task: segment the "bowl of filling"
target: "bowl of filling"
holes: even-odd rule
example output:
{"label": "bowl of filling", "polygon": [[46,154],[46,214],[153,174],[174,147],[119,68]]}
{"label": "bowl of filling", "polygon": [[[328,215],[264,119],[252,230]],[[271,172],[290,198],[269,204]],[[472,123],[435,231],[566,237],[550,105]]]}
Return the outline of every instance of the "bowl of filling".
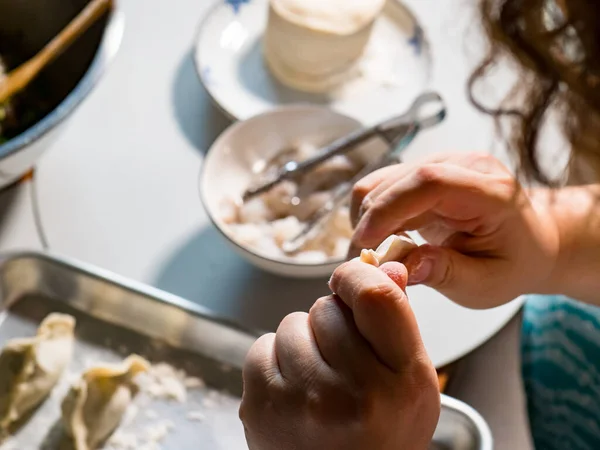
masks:
{"label": "bowl of filling", "polygon": [[388,150],[385,141],[373,139],[354,148],[345,154],[335,156],[313,169],[294,178],[283,181],[268,191],[247,201],[242,200],[245,190],[272,178],[283,165],[291,161],[299,162],[314,156],[321,148],[361,127],[360,122],[325,107],[306,105],[291,105],[281,107],[232,125],[222,133],[209,150],[202,166],[199,183],[201,198],[209,218],[222,234],[244,258],[261,269],[280,275],[298,278],[327,277],[345,259],[352,233],[348,205],[344,205],[334,211],[319,232],[306,241],[304,245],[292,253],[284,252],[285,244],[294,238],[320,209],[331,199],[335,188],[348,181],[370,162],[380,158]]}
{"label": "bowl of filling", "polygon": [[[26,173],[55,138],[65,121],[89,94],[118,50],[123,34],[124,19],[115,2],[111,11],[95,23],[58,57],[41,71],[39,75],[23,90],[0,105],[0,187],[6,186]],[[87,4],[88,0],[75,0],[67,2],[60,0],[0,0],[0,78],[35,55],[75,17]]]}

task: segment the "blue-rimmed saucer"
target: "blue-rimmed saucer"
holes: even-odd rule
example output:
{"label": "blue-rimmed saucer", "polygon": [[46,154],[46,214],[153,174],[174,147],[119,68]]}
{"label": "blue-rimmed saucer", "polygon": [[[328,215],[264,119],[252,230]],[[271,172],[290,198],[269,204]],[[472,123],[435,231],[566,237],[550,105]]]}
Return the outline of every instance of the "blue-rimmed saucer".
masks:
{"label": "blue-rimmed saucer", "polygon": [[266,26],[268,7],[268,0],[221,0],[207,13],[196,36],[194,58],[200,79],[215,103],[233,118],[242,120],[267,111],[282,104],[305,103],[324,105],[364,123],[374,123],[405,110],[413,99],[428,86],[430,75],[431,61],[428,43],[421,28],[410,11],[397,0],[388,0],[382,15],[376,21],[371,40],[359,65],[360,69],[355,76],[334,92],[324,95],[308,94],[283,86],[270,73],[263,60],[262,45],[262,36]]}

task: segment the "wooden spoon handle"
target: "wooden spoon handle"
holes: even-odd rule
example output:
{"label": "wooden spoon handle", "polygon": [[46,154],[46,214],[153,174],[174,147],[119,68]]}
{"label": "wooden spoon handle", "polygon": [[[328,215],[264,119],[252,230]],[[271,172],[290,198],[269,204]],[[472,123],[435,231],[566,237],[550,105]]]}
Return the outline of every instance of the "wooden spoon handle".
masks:
{"label": "wooden spoon handle", "polygon": [[57,35],[33,57],[9,73],[4,79],[0,79],[0,104],[26,87],[31,81],[43,68],[57,57],[65,50],[81,35],[105,13],[112,6],[112,0],[91,0],[79,14]]}

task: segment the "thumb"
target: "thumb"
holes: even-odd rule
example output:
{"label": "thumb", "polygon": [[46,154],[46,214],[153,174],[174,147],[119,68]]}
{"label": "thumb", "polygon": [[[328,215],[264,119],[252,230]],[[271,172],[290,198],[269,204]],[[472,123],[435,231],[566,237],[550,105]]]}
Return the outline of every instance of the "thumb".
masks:
{"label": "thumb", "polygon": [[497,305],[489,305],[489,298],[483,294],[488,291],[487,286],[490,281],[489,259],[468,256],[449,248],[424,245],[412,251],[404,261],[408,272],[408,286],[422,284],[435,289],[459,304],[471,308],[484,308]]}

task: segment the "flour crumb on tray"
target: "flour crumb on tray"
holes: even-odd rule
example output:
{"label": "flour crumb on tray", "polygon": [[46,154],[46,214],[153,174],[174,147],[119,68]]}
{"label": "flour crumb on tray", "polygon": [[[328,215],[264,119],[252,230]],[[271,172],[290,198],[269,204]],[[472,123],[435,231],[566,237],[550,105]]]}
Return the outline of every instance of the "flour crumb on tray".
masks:
{"label": "flour crumb on tray", "polygon": [[165,420],[158,423],[152,424],[147,426],[144,433],[146,440],[153,443],[158,443],[164,440],[168,433],[175,428],[175,424],[169,420]]}
{"label": "flour crumb on tray", "polygon": [[188,377],[184,370],[177,369],[170,365],[165,363],[161,363],[153,365],[145,378],[142,382],[142,391],[155,399],[159,399],[174,400],[183,404],[187,399],[187,389],[200,389],[205,387],[204,381],[196,377]]}

